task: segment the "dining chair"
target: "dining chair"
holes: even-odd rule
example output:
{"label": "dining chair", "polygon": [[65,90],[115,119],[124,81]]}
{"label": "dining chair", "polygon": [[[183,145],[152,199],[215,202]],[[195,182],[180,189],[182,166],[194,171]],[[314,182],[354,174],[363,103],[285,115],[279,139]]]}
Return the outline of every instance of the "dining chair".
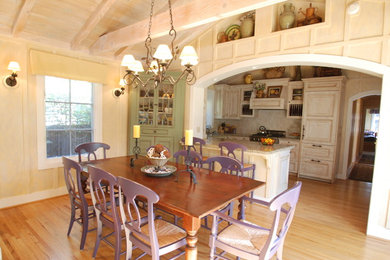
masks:
{"label": "dining chair", "polygon": [[[197,137],[193,137],[193,145],[189,147],[193,150],[199,153],[203,156],[203,153],[202,148],[205,144],[206,146],[206,141],[202,139]],[[184,146],[185,141],[185,137],[182,137],[181,142]],[[199,151],[197,151],[195,145],[199,145]]]}
{"label": "dining chair", "polygon": [[[290,226],[294,215],[302,184],[301,182],[297,182],[294,186],[278,195],[269,202],[251,198],[244,196],[241,206],[241,219],[238,220],[217,211],[210,214],[213,216],[213,224],[210,237],[209,244],[211,248],[210,255],[210,259],[227,259],[222,255],[229,253],[246,259],[267,260],[276,254],[276,258],[282,260],[283,247],[286,235]],[[273,219],[268,228],[250,222],[245,219],[245,205],[244,201],[250,201],[256,204],[267,207],[273,215]],[[218,232],[218,219],[227,220],[230,224]],[[216,254],[216,248],[222,249],[222,252]]]}
{"label": "dining chair", "polygon": [[[100,148],[104,149],[103,150],[103,158],[106,159],[106,150],[109,150],[110,148],[111,147],[107,144],[99,142],[90,142],[86,143],[83,143],[79,145],[75,148],[75,152],[78,153],[78,157],[79,163],[82,163],[82,153],[87,153],[87,162],[92,160],[96,160],[98,159],[96,153],[96,151]],[[91,159],[91,154],[93,157],[93,159]]]}
{"label": "dining chair", "polygon": [[[242,165],[238,160],[231,157],[221,156],[213,156],[215,157],[210,157],[205,161],[204,161],[203,165],[208,165],[208,169],[215,171],[218,164],[219,168],[219,172],[238,176],[242,176]],[[219,212],[227,214],[232,217],[234,203],[232,202],[220,208]],[[205,223],[206,224],[201,225],[207,229],[211,229],[208,226],[208,216],[204,217]]]}
{"label": "dining chair", "polygon": [[[81,176],[82,168],[80,164],[72,160],[65,157],[62,157],[63,164],[64,168],[64,176],[66,185],[70,200],[71,208],[71,214],[70,221],[68,229],[67,236],[69,236],[73,226],[74,222],[79,223],[82,227],[82,234],[80,244],[80,250],[84,249],[86,238],[88,232],[95,229],[88,229],[89,219],[95,217],[92,200],[90,193],[85,193],[82,183]],[[80,216],[77,218],[77,211],[79,211]],[[74,177],[72,173],[74,171],[76,180],[75,181]]]}
{"label": "dining chair", "polygon": [[203,159],[201,154],[195,151],[190,150],[189,152],[189,156],[186,155],[188,154],[187,150],[181,150],[177,152],[172,156],[175,158],[176,163],[179,163],[180,158],[184,158],[184,161],[186,161],[188,156],[191,163],[194,167],[201,168],[203,164]]}
{"label": "dining chair", "polygon": [[[95,258],[101,241],[103,241],[114,248],[115,252],[115,260],[119,259],[121,251],[121,233],[122,227],[118,211],[116,205],[115,187],[117,184],[117,178],[111,174],[101,169],[90,166],[88,166],[88,171],[90,178],[90,185],[93,204],[95,210],[97,221],[97,232],[95,246],[93,253],[93,257]],[[107,227],[114,231],[106,235],[101,234],[103,227]],[[113,234],[115,240],[115,244],[112,244],[107,238]]]}
{"label": "dining chair", "polygon": [[[236,143],[232,142],[220,142],[219,145],[220,151],[220,155],[225,156],[232,157],[239,160],[243,166],[243,170],[242,171],[244,175],[244,172],[251,171],[251,173],[250,178],[254,179],[255,175],[256,166],[257,165],[253,164],[244,163],[244,152],[247,151],[247,147],[241,144]],[[236,152],[240,153],[240,154],[239,158],[236,157]],[[253,198],[253,192],[251,192],[251,198]]]}
{"label": "dining chair", "polygon": [[[186,245],[186,234],[185,230],[160,218],[155,218],[154,206],[159,200],[159,196],[152,190],[142,185],[128,179],[122,177],[118,177],[118,183],[120,187],[119,205],[120,209],[122,222],[125,230],[126,240],[126,259],[131,259],[132,253],[132,247],[134,246],[145,252],[136,258],[138,259],[146,254],[152,256],[152,259],[160,259],[161,256],[174,251]],[[147,222],[143,225],[139,211],[140,209],[136,201],[137,197],[142,197],[146,199],[147,211]],[[169,259],[174,259],[185,253],[182,250],[181,252]]]}

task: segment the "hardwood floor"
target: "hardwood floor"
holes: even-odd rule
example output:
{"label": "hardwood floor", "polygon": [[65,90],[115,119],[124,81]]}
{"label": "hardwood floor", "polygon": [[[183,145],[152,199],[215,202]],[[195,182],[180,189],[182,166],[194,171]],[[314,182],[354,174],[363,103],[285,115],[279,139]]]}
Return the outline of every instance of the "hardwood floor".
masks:
{"label": "hardwood floor", "polygon": [[[365,236],[371,184],[352,180],[340,181],[330,184],[309,180],[303,180],[303,185],[295,216],[285,242],[284,253],[284,259],[335,259],[339,260],[354,259],[389,259],[390,251],[390,241],[385,241]],[[3,260],[12,259],[91,259],[95,240],[95,231],[89,232],[84,251],[79,251],[79,245],[81,234],[81,225],[75,224],[71,234],[68,238],[66,235],[70,213],[69,201],[67,195],[51,199],[7,209],[0,210],[0,246],[2,250]],[[247,219],[260,224],[271,216],[264,213],[264,209],[252,204],[247,206]],[[208,243],[209,231],[201,229],[199,233],[198,251],[198,259],[208,259],[209,251]],[[101,243],[96,259],[113,259],[114,251],[104,243]],[[290,183],[294,182],[296,178],[290,178]],[[135,251],[133,255],[138,255],[140,251]],[[142,259],[151,259],[147,256]]]}

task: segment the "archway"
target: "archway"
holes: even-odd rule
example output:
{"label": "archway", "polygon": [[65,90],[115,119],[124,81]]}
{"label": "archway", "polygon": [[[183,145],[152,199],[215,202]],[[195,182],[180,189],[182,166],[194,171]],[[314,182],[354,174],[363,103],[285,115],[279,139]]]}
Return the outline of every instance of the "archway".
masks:
{"label": "archway", "polygon": [[260,69],[269,67],[301,65],[312,66],[322,66],[333,67],[351,70],[371,75],[382,78],[381,104],[380,109],[382,111],[377,142],[377,148],[372,191],[371,195],[369,215],[366,234],[390,240],[390,230],[386,228],[386,221],[390,227],[390,219],[387,219],[387,209],[389,206],[390,175],[387,174],[387,164],[386,147],[390,146],[390,135],[383,134],[390,132],[390,68],[384,65],[359,59],[337,56],[313,54],[291,54],[285,55],[262,57],[235,63],[214,71],[198,79],[188,92],[187,97],[188,111],[187,109],[185,126],[194,130],[194,134],[198,136],[204,136],[204,130],[205,121],[204,110],[204,90],[209,86],[225,78],[233,76],[237,74],[256,69]]}

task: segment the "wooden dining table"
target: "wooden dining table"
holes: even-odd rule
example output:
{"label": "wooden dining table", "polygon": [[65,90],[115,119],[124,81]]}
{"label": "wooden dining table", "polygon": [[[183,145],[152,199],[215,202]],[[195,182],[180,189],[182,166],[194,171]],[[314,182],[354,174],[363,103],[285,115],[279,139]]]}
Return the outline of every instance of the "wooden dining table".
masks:
{"label": "wooden dining table", "polygon": [[136,159],[133,167],[130,166],[130,161],[134,156],[119,157],[104,159],[88,162],[88,165],[102,169],[116,176],[121,176],[141,184],[153,190],[159,195],[160,199],[157,206],[182,218],[183,222],[183,227],[187,234],[186,259],[197,259],[197,233],[201,225],[201,218],[206,216],[212,212],[219,209],[231,201],[238,199],[252,191],[264,185],[264,182],[257,181],[249,178],[230,175],[212,171],[207,169],[191,168],[195,175],[197,180],[197,185],[193,182],[188,172],[178,172],[181,170],[186,170],[186,166],[182,164],[168,162],[168,164],[176,167],[177,171],[173,175],[162,177],[152,177],[147,175],[141,171],[141,167],[152,164],[146,157],[140,156]]}

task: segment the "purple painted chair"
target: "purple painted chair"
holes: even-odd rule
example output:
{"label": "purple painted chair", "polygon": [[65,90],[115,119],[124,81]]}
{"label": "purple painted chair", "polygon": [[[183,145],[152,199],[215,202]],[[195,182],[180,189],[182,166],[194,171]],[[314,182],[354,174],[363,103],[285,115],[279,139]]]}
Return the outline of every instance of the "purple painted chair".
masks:
{"label": "purple painted chair", "polygon": [[[97,233],[95,246],[93,254],[93,258],[95,258],[101,241],[105,242],[109,245],[114,247],[115,251],[115,260],[119,260],[121,247],[121,233],[122,227],[120,218],[116,208],[115,187],[117,184],[117,180],[115,176],[103,170],[94,167],[88,166],[88,172],[90,176],[90,183],[92,199],[97,219]],[[102,227],[107,227],[114,231],[106,236],[102,235]],[[113,246],[106,238],[112,234],[115,238],[115,243]]]}
{"label": "purple painted chair", "polygon": [[[250,164],[244,163],[244,153],[247,149],[247,147],[241,144],[230,142],[221,142],[219,143],[220,151],[220,155],[225,156],[232,157],[238,159],[241,163],[243,165],[243,174],[245,173],[244,172],[251,171],[251,173],[250,178],[254,179],[256,166],[255,164]],[[236,151],[241,152],[241,156],[238,158],[236,158],[236,156],[235,152],[238,152]],[[251,198],[253,198],[253,192],[251,192]]]}
{"label": "purple painted chair", "polygon": [[[207,157],[205,156],[203,156],[203,152],[202,149],[203,145],[206,145],[206,141],[200,138],[194,137],[193,138],[193,146],[190,146],[190,148],[196,152],[200,153],[202,155],[202,159],[203,161],[207,159]],[[181,142],[183,145],[183,147],[185,142],[185,138],[184,136],[181,140]],[[199,151],[197,151],[195,145],[199,145]]]}
{"label": "purple painted chair", "polygon": [[[76,222],[82,225],[82,234],[80,244],[80,249],[83,251],[86,239],[87,232],[95,229],[88,230],[88,225],[89,219],[95,217],[92,201],[91,197],[89,193],[85,194],[84,192],[82,179],[81,176],[82,169],[81,165],[76,162],[65,157],[62,157],[64,168],[64,176],[66,185],[69,195],[71,206],[71,216],[68,230],[67,235],[69,236],[73,226],[74,222]],[[75,171],[76,183],[71,171]],[[80,216],[76,217],[78,209],[80,212]]]}
{"label": "purple painted chair", "polygon": [[[110,147],[108,144],[97,142],[91,142],[87,143],[84,143],[79,145],[75,148],[75,152],[78,153],[79,163],[83,162],[82,161],[82,156],[83,151],[88,154],[87,161],[96,160],[97,160],[97,156],[95,152],[100,148],[104,149],[103,150],[103,156],[105,160],[106,158],[106,150],[110,149]],[[91,155],[93,155],[94,159],[91,159]]]}
{"label": "purple painted chair", "polygon": [[[142,185],[125,178],[118,177],[118,183],[120,187],[120,201],[119,205],[121,214],[122,221],[125,231],[127,245],[126,250],[126,259],[131,259],[132,255],[132,245],[144,251],[142,255],[137,257],[137,259],[146,254],[150,255],[153,259],[160,259],[160,256],[164,255],[180,248],[186,245],[186,234],[185,230],[162,219],[156,218],[155,220],[154,208],[154,204],[159,201],[159,196],[152,190]],[[143,224],[141,217],[140,210],[136,202],[137,197],[144,197],[147,201],[148,220],[146,224]],[[172,257],[171,260],[185,253],[182,250],[180,253]]]}
{"label": "purple painted chair", "polygon": [[[238,176],[242,176],[242,164],[236,159],[230,157],[222,156],[215,156],[213,157],[209,157],[205,162],[204,160],[203,165],[208,164],[208,169],[213,170],[214,172],[216,165],[217,165],[221,166],[219,172]],[[229,216],[232,216],[233,212],[233,206],[234,206],[233,202],[231,202],[218,211],[222,213],[223,213],[227,212]],[[207,228],[205,229],[210,229],[208,226],[208,218],[207,216],[203,219],[205,219],[205,224],[203,227]]]}
{"label": "purple painted chair", "polygon": [[[189,158],[193,166],[196,167],[201,168],[203,163],[203,159],[201,154],[195,151],[190,151],[189,156]],[[180,158],[180,157],[184,157],[184,159],[187,159],[187,151],[185,150],[181,150],[177,152],[172,156],[175,158],[176,163],[178,163]]]}
{"label": "purple painted chair", "polygon": [[[273,222],[271,227],[267,228],[245,221],[245,202],[241,204],[242,219],[238,220],[217,211],[212,213],[213,219],[213,224],[209,244],[211,248],[210,255],[210,259],[215,259],[224,258],[223,255],[226,252],[245,259],[268,260],[276,254],[278,260],[282,260],[282,254],[285,237],[292,221],[300,193],[302,182],[297,182],[293,187],[281,193],[269,202],[251,198],[243,197],[244,202],[245,200],[268,207],[274,214]],[[228,221],[230,225],[218,232],[218,222],[219,218]],[[216,254],[216,247],[224,251],[220,253]],[[283,222],[281,224],[281,213],[285,214]],[[287,204],[288,208],[282,208]]]}

